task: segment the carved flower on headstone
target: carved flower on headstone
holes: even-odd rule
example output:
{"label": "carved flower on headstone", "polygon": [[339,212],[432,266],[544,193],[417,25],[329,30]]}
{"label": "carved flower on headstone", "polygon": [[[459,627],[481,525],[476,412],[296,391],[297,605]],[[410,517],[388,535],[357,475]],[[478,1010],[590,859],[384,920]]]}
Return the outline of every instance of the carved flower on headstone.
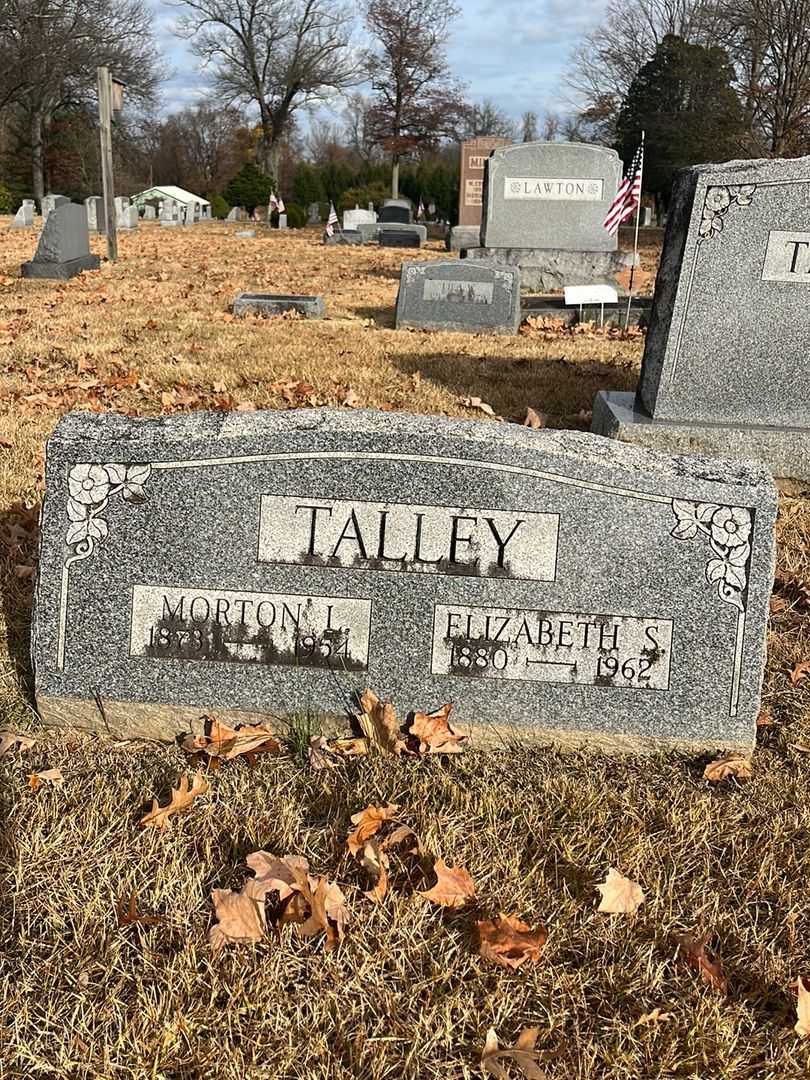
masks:
{"label": "carved flower on headstone", "polygon": [[110,488],[110,480],[104,468],[96,464],[79,464],[72,469],[69,476],[68,484],[71,497],[78,502],[87,505],[92,505],[102,502],[108,495]]}
{"label": "carved flower on headstone", "polygon": [[747,543],[750,537],[751,529],[751,519],[749,510],[737,507],[719,507],[712,517],[711,522],[711,531],[712,539],[717,543],[726,547],[735,547]]}
{"label": "carved flower on headstone", "polygon": [[690,540],[701,534],[708,538],[713,557],[706,563],[706,578],[709,583],[716,585],[720,599],[743,612],[743,596],[747,583],[748,562],[751,554],[750,540],[752,519],[750,510],[742,507],[724,506],[714,504],[694,503],[674,498],[672,506],[676,519],[671,535],[680,540]]}
{"label": "carved flower on headstone", "polygon": [[741,206],[746,206],[751,204],[753,194],[756,188],[755,184],[747,185],[733,185],[729,187],[729,192],[736,202]]}
{"label": "carved flower on headstone", "polygon": [[726,210],[729,206],[731,202],[731,195],[728,188],[718,186],[708,188],[705,201],[705,207],[717,213]]}

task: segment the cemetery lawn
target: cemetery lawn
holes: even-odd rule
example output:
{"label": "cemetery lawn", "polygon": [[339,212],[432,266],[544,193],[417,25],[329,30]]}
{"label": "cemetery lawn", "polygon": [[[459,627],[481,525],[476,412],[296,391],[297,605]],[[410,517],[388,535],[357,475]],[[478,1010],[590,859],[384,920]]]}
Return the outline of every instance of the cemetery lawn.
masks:
{"label": "cemetery lawn", "polygon": [[[536,409],[550,426],[586,429],[595,391],[635,386],[643,340],[530,325],[514,338],[393,331],[393,307],[402,250],[322,247],[314,232],[236,240],[233,226],[216,223],[177,230],[148,226],[120,237],[121,262],[69,282],[20,281],[18,264],[34,252],[34,233],[2,231],[10,219],[0,223],[0,728],[36,736],[32,750],[0,756],[0,1077],[121,1080],[237,1080],[269,1077],[335,1080],[451,1080],[476,1077],[488,1027],[508,1046],[525,1027],[537,1026],[541,1067],[549,1080],[664,1078],[783,1080],[809,1074],[810,1044],[794,1033],[797,977],[810,977],[810,681],[795,668],[810,657],[810,500],[797,491],[783,492],[763,720],[750,781],[708,786],[701,773],[709,759],[672,754],[641,759],[523,748],[415,760],[376,756],[338,761],[337,768],[313,772],[291,737],[281,755],[234,761],[209,775],[211,791],[163,832],[137,826],[154,795],[164,804],[188,762],[180,749],[41,730],[32,711],[27,647],[44,440],[66,409],[85,408],[149,415],[203,408],[366,406],[491,420],[481,403],[509,423]],[[227,946],[215,957],[206,937],[212,923],[211,890],[243,887],[248,852],[305,855],[313,871],[341,884],[353,917],[344,942],[332,953],[288,925],[262,945]],[[461,911],[436,907],[405,884],[376,905],[362,895],[363,880],[344,843],[352,815],[370,803],[395,802],[428,851],[471,873],[478,898]],[[502,911],[549,931],[540,961],[509,972],[478,956],[474,923]],[[254,290],[324,294],[326,321],[234,319],[228,309],[236,292]],[[725,968],[728,994],[711,989],[678,953],[682,936],[711,932]],[[597,890],[611,866],[640,883],[647,899],[634,915],[599,915]],[[161,921],[120,925],[115,905],[136,892],[138,911]],[[28,774],[60,767],[64,785],[28,787]],[[394,702],[401,715],[426,703]],[[445,257],[434,243],[424,257]]]}

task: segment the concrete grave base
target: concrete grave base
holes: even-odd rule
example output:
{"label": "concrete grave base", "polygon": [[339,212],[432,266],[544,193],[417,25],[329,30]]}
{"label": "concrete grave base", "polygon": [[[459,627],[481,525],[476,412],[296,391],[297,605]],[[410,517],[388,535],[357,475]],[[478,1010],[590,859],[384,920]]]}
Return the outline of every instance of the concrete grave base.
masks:
{"label": "concrete grave base", "polygon": [[632,254],[613,251],[569,251],[557,249],[501,248],[473,247],[466,250],[463,256],[469,259],[482,259],[508,266],[515,266],[521,269],[521,284],[524,289],[547,292],[573,285],[604,284],[615,285],[615,276],[632,264]]}
{"label": "concrete grave base", "polygon": [[100,266],[100,256],[89,254],[64,262],[29,261],[22,264],[22,277],[27,278],[42,278],[64,280],[70,279],[86,270],[97,270]]}
{"label": "concrete grave base", "polygon": [[364,243],[363,234],[357,229],[345,229],[341,232],[335,232],[332,236],[324,235],[324,244],[331,246],[360,245]]}
{"label": "concrete grave base", "polygon": [[672,453],[698,453],[735,460],[755,460],[763,463],[775,477],[810,482],[810,428],[729,425],[657,420],[638,407],[634,393],[599,391],[594,403],[592,429],[594,433],[621,441]]}
{"label": "concrete grave base", "polygon": [[446,244],[448,251],[460,251],[480,247],[480,226],[464,226],[460,225],[452,228],[449,233]]}
{"label": "concrete grave base", "polygon": [[297,312],[309,319],[319,319],[325,316],[325,305],[322,297],[318,296],[253,293],[239,293],[233,302],[233,313],[239,316],[254,314],[273,316],[292,310]]}
{"label": "concrete grave base", "polygon": [[[563,297],[558,295],[524,295],[521,299],[521,318],[546,318],[562,320],[570,326],[580,322],[586,323],[591,322],[599,324],[603,314],[605,325],[614,325],[624,327],[627,316],[627,299],[620,299],[618,304],[604,304],[604,312],[599,304],[586,304],[581,307],[574,305],[566,305]],[[648,297],[635,297],[632,301],[629,316],[629,325],[645,327],[649,324],[652,306],[652,299]]]}

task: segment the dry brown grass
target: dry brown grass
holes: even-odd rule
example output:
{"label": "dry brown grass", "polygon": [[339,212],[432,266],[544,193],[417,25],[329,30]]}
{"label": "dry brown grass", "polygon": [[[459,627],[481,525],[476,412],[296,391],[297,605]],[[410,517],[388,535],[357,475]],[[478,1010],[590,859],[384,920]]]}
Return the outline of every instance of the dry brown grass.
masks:
{"label": "dry brown grass", "polygon": [[[11,507],[38,499],[43,439],[64,409],[81,404],[147,413],[209,405],[225,397],[286,409],[300,401],[288,383],[312,385],[301,394],[338,406],[351,388],[362,405],[469,416],[462,399],[478,395],[508,418],[533,405],[558,426],[583,426],[595,389],[631,387],[636,377],[640,342],[529,332],[510,340],[400,332],[390,329],[400,252],[374,249],[323,249],[311,235],[234,240],[230,227],[214,225],[188,231],[147,228],[122,239],[122,262],[66,286],[18,280],[18,263],[33,250],[32,234],[0,232],[0,726],[34,731],[40,739],[30,755],[0,758],[0,1077],[129,1080],[262,1080],[266,1078],[459,1080],[474,1076],[488,1026],[510,1043],[524,1026],[537,1023],[549,1080],[661,1078],[780,1080],[808,1075],[808,1047],[795,1034],[791,979],[809,974],[810,758],[795,744],[810,746],[810,684],[792,687],[787,673],[810,653],[808,610],[800,585],[810,585],[810,503],[786,496],[780,515],[780,611],[773,616],[765,702],[777,723],[761,729],[752,783],[708,790],[700,762],[672,754],[644,761],[526,749],[418,762],[382,758],[348,762],[333,772],[314,774],[294,755],[232,765],[212,775],[212,793],[164,835],[137,829],[137,818],[154,793],[164,798],[185,764],[180,750],[42,732],[25,697],[30,580],[16,571],[34,558],[25,519]],[[505,911],[550,927],[549,941],[540,965],[511,975],[476,958],[472,930],[475,912],[442,913],[406,890],[374,908],[363,896],[343,843],[350,815],[370,801],[396,801],[432,851],[472,872],[482,913]],[[241,887],[247,851],[297,852],[344,886],[356,919],[344,944],[332,955],[286,928],[278,940],[213,956],[206,942],[212,887]],[[254,288],[324,292],[331,318],[324,323],[227,321],[227,306],[236,290]],[[675,956],[680,934],[710,927],[718,932],[731,989],[728,999],[710,992]],[[633,918],[598,916],[595,886],[611,864],[641,882],[648,899]],[[117,926],[115,902],[134,888],[142,910],[165,916],[159,927]],[[62,766],[66,786],[29,791],[27,772]],[[663,1024],[637,1026],[638,1017],[658,1006],[673,1015]],[[134,369],[139,385],[114,385]]]}

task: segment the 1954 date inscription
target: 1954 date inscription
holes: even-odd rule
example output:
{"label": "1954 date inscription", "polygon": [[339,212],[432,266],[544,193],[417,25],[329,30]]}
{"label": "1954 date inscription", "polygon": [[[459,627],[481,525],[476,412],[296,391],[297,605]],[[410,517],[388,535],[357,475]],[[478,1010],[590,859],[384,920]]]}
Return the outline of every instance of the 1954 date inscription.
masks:
{"label": "1954 date inscription", "polygon": [[668,690],[673,620],[604,614],[590,614],[531,610],[435,605],[431,674],[660,690]]}

